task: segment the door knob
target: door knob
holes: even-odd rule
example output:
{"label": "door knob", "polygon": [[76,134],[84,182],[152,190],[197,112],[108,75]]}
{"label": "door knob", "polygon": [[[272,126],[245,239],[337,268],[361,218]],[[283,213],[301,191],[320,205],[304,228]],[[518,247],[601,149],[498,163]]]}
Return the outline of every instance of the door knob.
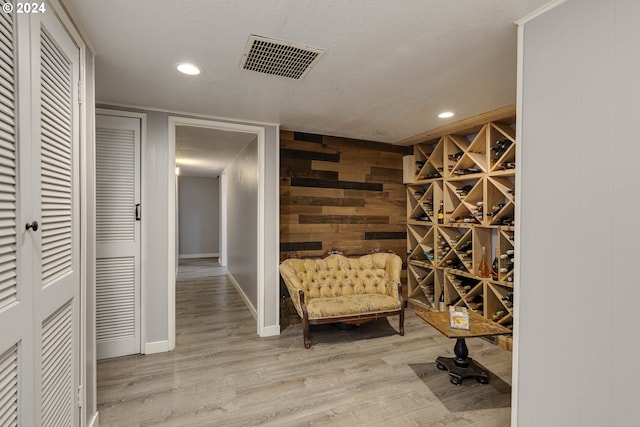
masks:
{"label": "door knob", "polygon": [[37,231],[39,226],[37,221],[33,221],[32,223],[27,223],[26,226],[26,230],[33,229],[33,231]]}

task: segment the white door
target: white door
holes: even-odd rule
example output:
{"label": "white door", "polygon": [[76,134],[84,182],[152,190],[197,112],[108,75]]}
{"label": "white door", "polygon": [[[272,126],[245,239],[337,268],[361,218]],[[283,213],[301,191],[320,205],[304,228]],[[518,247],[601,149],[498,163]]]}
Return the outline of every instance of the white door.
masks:
{"label": "white door", "polygon": [[0,425],[59,426],[79,425],[78,388],[80,372],[80,336],[79,307],[80,299],[79,194],[79,111],[78,91],[80,51],[47,4],[45,14],[15,15],[0,13],[0,230],[0,368]]}
{"label": "white door", "polygon": [[96,115],[96,122],[96,291],[96,331],[97,355],[98,359],[140,353],[140,222],[141,216],[140,195],[140,145],[141,123],[140,119],[116,116]]}
{"label": "white door", "polygon": [[32,81],[39,83],[32,90],[32,118],[35,123],[33,137],[33,168],[37,171],[35,184],[37,197],[35,213],[42,225],[38,233],[31,233],[41,262],[33,265],[32,272],[35,276],[34,301],[36,336],[40,337],[35,376],[40,379],[41,399],[36,400],[36,413],[40,413],[43,426],[77,424],[77,390],[79,371],[79,345],[80,339],[79,316],[80,261],[79,210],[79,98],[79,49],[49,8],[39,24],[36,19],[31,22],[31,53]]}
{"label": "white door", "polygon": [[[33,371],[35,344],[34,338],[32,272],[30,266],[36,262],[35,241],[36,233],[25,230],[25,223],[36,219],[29,206],[33,198],[33,188],[30,184],[31,167],[29,163],[31,146],[28,137],[18,140],[17,66],[18,61],[17,36],[18,29],[28,32],[28,21],[22,18],[18,24],[16,15],[0,13],[0,96],[1,100],[0,117],[0,326],[0,413],[0,425],[15,426],[20,421],[24,425],[33,424],[32,408],[24,403],[35,395]],[[28,58],[21,70],[28,76]],[[20,113],[30,114],[28,108],[22,108]],[[28,46],[20,51],[28,54]]]}

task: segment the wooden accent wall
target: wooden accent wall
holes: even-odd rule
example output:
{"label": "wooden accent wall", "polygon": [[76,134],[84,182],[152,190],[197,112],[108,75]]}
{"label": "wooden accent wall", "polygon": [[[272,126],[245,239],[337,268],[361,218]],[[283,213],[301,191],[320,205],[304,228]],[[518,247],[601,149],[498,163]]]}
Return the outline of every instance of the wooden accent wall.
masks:
{"label": "wooden accent wall", "polygon": [[332,248],[343,249],[348,256],[365,254],[376,248],[392,250],[406,260],[406,190],[402,180],[402,158],[409,148],[374,142],[281,130],[280,137],[280,245],[281,256],[292,251],[303,257],[320,255]]}

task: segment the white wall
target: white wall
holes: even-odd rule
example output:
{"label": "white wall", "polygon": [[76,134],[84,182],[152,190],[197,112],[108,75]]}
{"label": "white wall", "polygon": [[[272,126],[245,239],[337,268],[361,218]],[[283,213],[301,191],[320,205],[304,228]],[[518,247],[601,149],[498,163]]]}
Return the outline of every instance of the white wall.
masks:
{"label": "white wall", "polygon": [[253,139],[224,170],[227,178],[227,234],[229,238],[227,248],[227,270],[241,289],[255,310],[258,305],[257,282],[258,267],[257,263],[258,253],[258,184],[259,180],[258,161],[258,146],[257,139]]}
{"label": "white wall", "polygon": [[219,253],[220,225],[219,179],[215,177],[194,177],[181,175],[178,180],[179,184],[178,198],[179,202],[179,256],[204,256]]}
{"label": "white wall", "polygon": [[636,138],[640,112],[637,104],[640,97],[640,57],[638,53],[640,4],[637,0],[570,0],[524,24],[522,42],[521,118],[520,211],[518,236],[520,287],[517,293],[515,388],[518,426],[623,426],[638,425],[636,409],[640,371],[636,370],[638,325],[637,305],[640,300],[640,281],[636,267],[640,228],[634,220],[640,210],[637,164],[640,148]]}

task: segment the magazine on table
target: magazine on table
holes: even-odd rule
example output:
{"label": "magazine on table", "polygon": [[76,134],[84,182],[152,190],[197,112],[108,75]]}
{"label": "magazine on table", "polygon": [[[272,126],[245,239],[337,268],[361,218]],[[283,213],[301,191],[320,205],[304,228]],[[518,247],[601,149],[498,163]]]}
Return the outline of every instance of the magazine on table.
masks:
{"label": "magazine on table", "polygon": [[470,330],[469,314],[467,308],[465,307],[449,306],[450,322],[451,328],[455,329]]}

